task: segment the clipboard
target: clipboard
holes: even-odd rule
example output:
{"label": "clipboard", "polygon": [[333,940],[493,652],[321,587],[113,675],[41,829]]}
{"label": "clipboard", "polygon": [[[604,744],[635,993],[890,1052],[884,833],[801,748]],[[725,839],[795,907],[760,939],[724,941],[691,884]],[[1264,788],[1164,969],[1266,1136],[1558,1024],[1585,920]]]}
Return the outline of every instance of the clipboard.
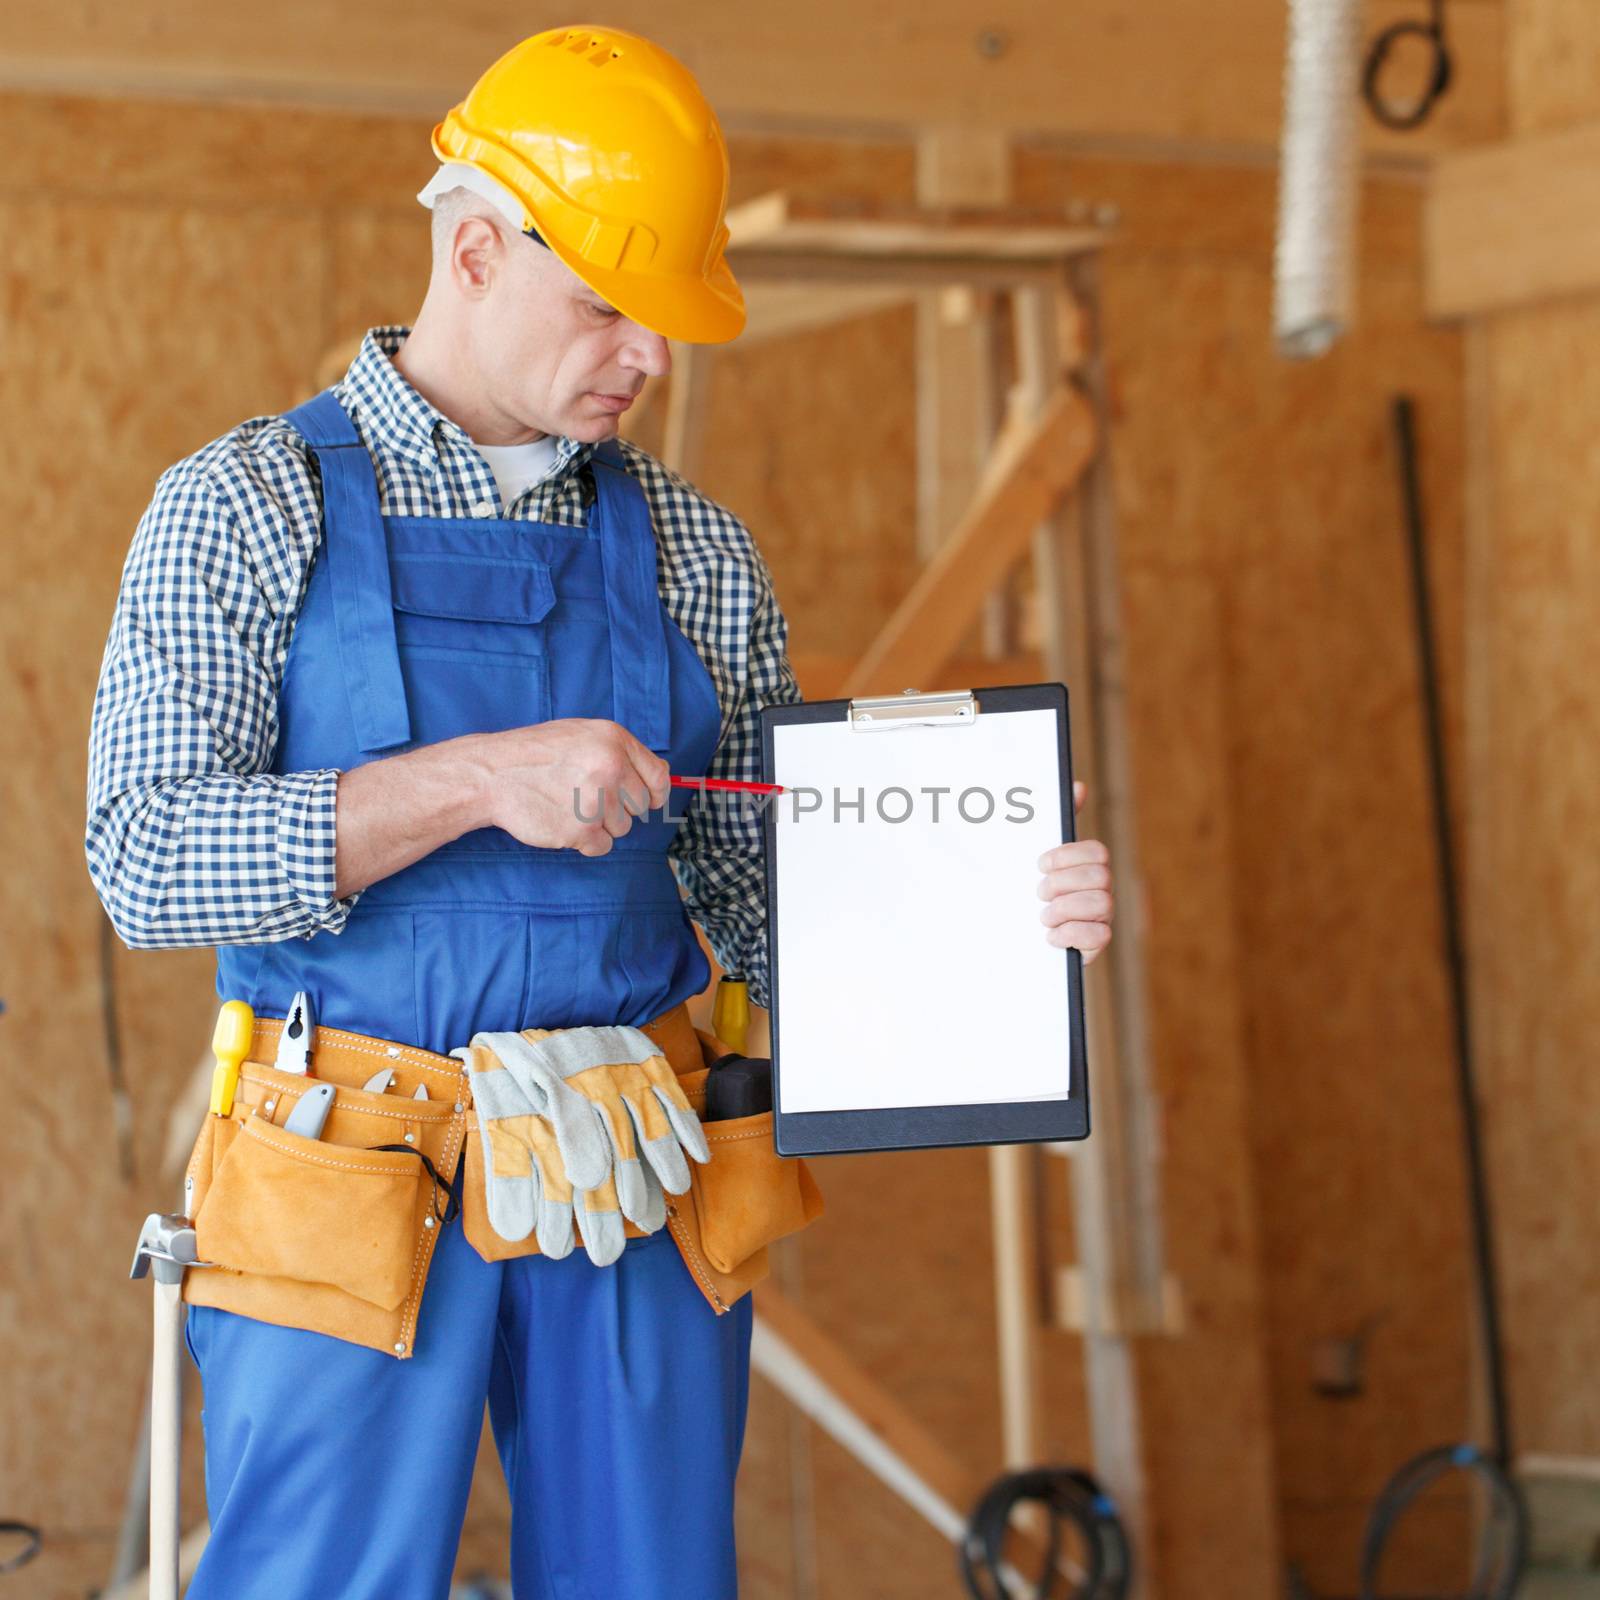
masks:
{"label": "clipboard", "polygon": [[1081,953],[1046,944],[1037,860],[1044,850],[1074,838],[1068,695],[1060,682],[767,706],[760,713],[763,781],[786,786],[764,809],[775,1145],[782,1156],[1082,1139],[1089,1134],[1089,1083],[1085,1044]]}

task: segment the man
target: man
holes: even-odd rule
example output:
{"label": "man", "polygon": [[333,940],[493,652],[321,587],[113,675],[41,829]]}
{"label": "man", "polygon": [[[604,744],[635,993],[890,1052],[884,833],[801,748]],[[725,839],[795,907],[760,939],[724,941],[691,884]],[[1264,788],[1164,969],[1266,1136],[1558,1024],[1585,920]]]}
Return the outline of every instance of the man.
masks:
{"label": "man", "polygon": [[[723,258],[728,164],[717,120],[682,65],[639,37],[597,28],[551,30],[509,52],[434,133],[433,277],[413,327],[373,329],[336,389],[293,413],[244,423],[164,474],[129,555],[95,709],[88,846],[93,878],[122,936],[133,946],[219,945],[219,992],[281,1017],[297,990],[315,996],[318,1026],[444,1054],[484,1031],[645,1024],[703,990],[709,974],[688,918],[767,1002],[759,827],[748,810],[696,808],[675,827],[662,817],[670,772],[757,777],[759,707],[799,698],[766,565],[740,522],[615,434],[647,377],[668,372],[668,339],[726,341],[743,327],[743,301]],[[440,1231],[412,1348],[388,1353],[206,1306],[191,1308],[188,1340],[204,1377],[211,1540],[190,1597],[435,1597],[447,1592],[486,1398],[514,1504],[512,1570],[518,1596],[704,1600],[735,1594],[732,1503],[749,1379],[750,1296],[714,1312],[662,1230],[632,1238],[612,1265],[539,1253],[489,1261],[449,1225]],[[1094,955],[1109,937],[1110,879],[1102,846],[1066,844],[1041,862],[1044,938]]]}

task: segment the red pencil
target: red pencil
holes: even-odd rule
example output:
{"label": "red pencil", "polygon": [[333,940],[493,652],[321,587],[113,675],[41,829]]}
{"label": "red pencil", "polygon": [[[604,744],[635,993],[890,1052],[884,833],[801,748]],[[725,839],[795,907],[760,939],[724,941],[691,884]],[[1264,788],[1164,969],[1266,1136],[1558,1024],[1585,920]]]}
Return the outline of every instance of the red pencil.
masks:
{"label": "red pencil", "polygon": [[784,792],[783,786],[756,782],[683,777],[672,775],[670,779],[671,786],[702,789],[775,794]]}

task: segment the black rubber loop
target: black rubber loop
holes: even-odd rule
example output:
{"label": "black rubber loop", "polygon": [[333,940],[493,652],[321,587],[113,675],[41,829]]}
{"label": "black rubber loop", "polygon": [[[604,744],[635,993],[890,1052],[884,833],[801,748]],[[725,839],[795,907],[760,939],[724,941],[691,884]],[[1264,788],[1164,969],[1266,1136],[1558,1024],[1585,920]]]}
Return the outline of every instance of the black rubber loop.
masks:
{"label": "black rubber loop", "polygon": [[[1384,1551],[1395,1528],[1411,1504],[1436,1481],[1454,1471],[1474,1473],[1484,1480],[1487,1490],[1488,1515],[1484,1519],[1471,1586],[1460,1600],[1511,1600],[1520,1585],[1528,1555],[1529,1522],[1526,1504],[1518,1486],[1492,1458],[1470,1444],[1439,1446],[1412,1459],[1394,1474],[1376,1501],[1364,1541],[1361,1571],[1361,1600],[1378,1600],[1377,1581]],[[1504,1529],[1497,1554],[1493,1531],[1497,1525]]]}
{"label": "black rubber loop", "polygon": [[10,1573],[19,1569],[35,1558],[40,1552],[43,1542],[42,1531],[35,1525],[18,1520],[0,1518],[0,1539],[9,1536],[20,1536],[25,1541],[23,1547],[19,1552],[0,1561],[0,1574]]}
{"label": "black rubber loop", "polygon": [[[1381,31],[1372,42],[1365,60],[1361,94],[1374,117],[1386,127],[1404,131],[1419,127],[1431,114],[1437,101],[1449,88],[1452,78],[1452,61],[1444,34],[1443,0],[1432,0],[1431,19],[1426,22],[1415,20],[1398,22]],[[1395,46],[1401,39],[1414,36],[1423,39],[1432,49],[1432,66],[1421,96],[1409,109],[1397,110],[1382,95],[1380,81]]]}
{"label": "black rubber loop", "polygon": [[[1051,1467],[1002,1476],[988,1489],[974,1509],[958,1552],[960,1569],[970,1600],[1008,1600],[1001,1574],[1007,1528],[1013,1508],[1026,1501],[1043,1505],[1048,1513],[1046,1548],[1038,1576],[1028,1579],[1030,1600],[1121,1600],[1126,1595],[1131,1565],[1126,1537],[1113,1505],[1089,1473],[1071,1467]],[[1064,1593],[1058,1586],[1057,1563],[1066,1527],[1077,1527],[1085,1552],[1085,1569],[1079,1582]]]}

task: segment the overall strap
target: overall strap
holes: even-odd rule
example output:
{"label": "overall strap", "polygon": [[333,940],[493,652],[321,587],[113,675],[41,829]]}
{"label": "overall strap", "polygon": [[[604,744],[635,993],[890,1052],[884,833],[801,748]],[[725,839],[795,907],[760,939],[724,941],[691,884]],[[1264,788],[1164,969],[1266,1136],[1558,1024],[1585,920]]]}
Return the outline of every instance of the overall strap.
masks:
{"label": "overall strap", "polygon": [[386,536],[371,456],[331,388],[285,414],[284,420],[304,437],[317,459],[322,476],[326,554],[338,644],[359,747],[368,753],[409,742],[411,730],[396,637]]}
{"label": "overall strap", "polygon": [[670,702],[666,624],[657,581],[656,549],[648,502],[638,481],[627,471],[616,441],[606,441],[597,448],[591,459],[597,498],[598,529],[608,614],[613,688],[613,718],[658,756],[667,759],[670,736]]}

